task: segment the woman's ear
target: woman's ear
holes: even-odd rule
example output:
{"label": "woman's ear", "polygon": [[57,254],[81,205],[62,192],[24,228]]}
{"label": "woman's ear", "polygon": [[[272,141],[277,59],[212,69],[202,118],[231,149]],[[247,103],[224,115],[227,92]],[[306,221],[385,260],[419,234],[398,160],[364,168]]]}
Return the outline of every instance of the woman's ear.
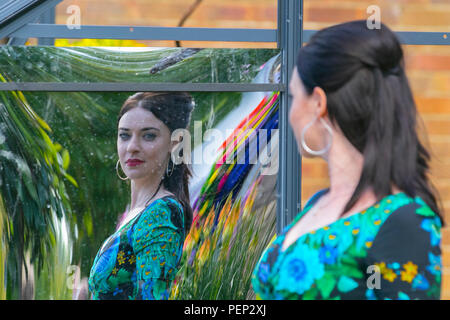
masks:
{"label": "woman's ear", "polygon": [[316,113],[318,117],[322,117],[326,115],[327,115],[327,98],[325,93],[323,89],[317,86],[313,89],[312,97],[312,101],[316,109]]}

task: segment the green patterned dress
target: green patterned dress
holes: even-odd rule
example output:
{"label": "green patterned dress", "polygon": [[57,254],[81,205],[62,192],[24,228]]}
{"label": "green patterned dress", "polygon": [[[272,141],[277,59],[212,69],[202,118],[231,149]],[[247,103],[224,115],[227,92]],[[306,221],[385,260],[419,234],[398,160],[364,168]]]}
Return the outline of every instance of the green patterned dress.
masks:
{"label": "green patterned dress", "polygon": [[318,192],[310,199],[304,209],[265,250],[253,273],[252,284],[258,299],[423,299],[439,299],[441,282],[441,252],[440,248],[441,232],[441,223],[439,217],[418,197],[412,198],[403,193],[387,196],[373,206],[349,217],[340,219],[327,226],[303,235],[282,252],[282,244],[288,231],[314,204],[327,189]]}
{"label": "green patterned dress", "polygon": [[123,226],[107,239],[97,254],[90,273],[89,282],[89,289],[92,294],[92,299],[98,300],[127,299],[134,299],[157,300],[168,299],[172,282],[178,270],[182,254],[182,250],[185,237],[184,222],[184,214],[181,204],[173,197],[167,196],[154,201],[142,212]]}

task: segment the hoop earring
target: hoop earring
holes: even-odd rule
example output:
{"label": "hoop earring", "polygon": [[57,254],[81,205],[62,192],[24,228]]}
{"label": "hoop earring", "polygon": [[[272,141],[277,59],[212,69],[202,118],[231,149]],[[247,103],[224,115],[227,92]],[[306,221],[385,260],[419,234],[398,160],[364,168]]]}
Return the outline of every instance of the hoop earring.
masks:
{"label": "hoop earring", "polygon": [[320,122],[324,125],[325,129],[329,132],[330,136],[329,142],[328,143],[326,147],[320,150],[313,150],[306,144],[305,137],[306,130],[310,128],[314,123],[317,119],[318,117],[315,118],[315,119],[306,125],[303,129],[301,133],[301,144],[304,150],[308,152],[309,154],[319,156],[323,155],[329,150],[331,146],[333,133],[331,128],[326,122],[323,118],[319,118]]}
{"label": "hoop earring", "polygon": [[[169,177],[173,174],[174,169],[175,165],[173,161],[170,160],[172,160],[170,157],[169,162],[166,168],[166,176]],[[172,167],[170,171],[169,170],[169,164],[172,163]]]}
{"label": "hoop earring", "polygon": [[119,171],[119,167],[118,169],[120,161],[119,159],[116,164],[116,173],[118,177],[122,180],[127,180],[130,178],[128,177],[124,178],[120,176]]}

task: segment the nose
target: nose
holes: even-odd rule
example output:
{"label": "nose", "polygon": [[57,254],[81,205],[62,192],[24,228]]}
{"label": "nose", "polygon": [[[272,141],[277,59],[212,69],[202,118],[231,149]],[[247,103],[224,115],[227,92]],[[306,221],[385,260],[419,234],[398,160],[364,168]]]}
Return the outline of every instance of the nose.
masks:
{"label": "nose", "polygon": [[135,153],[140,150],[140,146],[138,137],[135,135],[133,135],[130,139],[128,144],[127,147],[127,152],[132,154]]}

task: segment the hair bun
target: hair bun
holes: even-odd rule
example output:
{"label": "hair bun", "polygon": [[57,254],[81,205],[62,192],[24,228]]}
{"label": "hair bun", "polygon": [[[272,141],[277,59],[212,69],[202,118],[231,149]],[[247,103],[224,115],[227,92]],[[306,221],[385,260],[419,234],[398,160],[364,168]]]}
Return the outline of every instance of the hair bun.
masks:
{"label": "hair bun", "polygon": [[394,67],[387,70],[382,70],[382,72],[385,76],[390,75],[399,76],[401,74],[402,68],[398,65]]}

